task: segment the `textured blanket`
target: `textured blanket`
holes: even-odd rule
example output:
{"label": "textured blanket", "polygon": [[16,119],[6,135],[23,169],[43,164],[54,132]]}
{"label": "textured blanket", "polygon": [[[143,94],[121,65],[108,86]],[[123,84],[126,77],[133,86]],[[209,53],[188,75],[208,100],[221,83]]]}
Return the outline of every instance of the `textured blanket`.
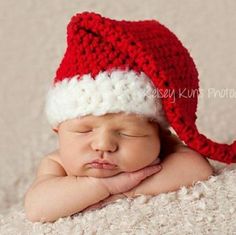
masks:
{"label": "textured blanket", "polygon": [[99,210],[84,212],[71,217],[60,219],[54,223],[32,223],[26,220],[22,205],[25,192],[34,178],[36,169],[40,160],[45,154],[54,150],[57,145],[57,140],[55,135],[50,129],[43,112],[45,94],[55,74],[55,70],[64,52],[66,39],[66,25],[72,15],[76,12],[87,10],[99,12],[104,15],[118,19],[134,20],[152,18],[159,20],[173,30],[183,43],[190,51],[199,70],[201,94],[199,98],[197,124],[200,131],[210,138],[222,143],[231,143],[235,139],[236,101],[235,77],[236,71],[236,48],[235,43],[236,1],[230,0],[199,0],[195,1],[183,0],[179,1],[153,0],[121,0],[117,1],[103,0],[70,1],[58,0],[43,1],[39,0],[23,0],[19,1],[7,0],[0,0],[0,64],[1,68],[0,87],[0,167],[0,235],[37,235],[110,234],[151,234],[156,235],[160,234],[229,235],[236,235],[236,163],[229,166],[211,161],[216,175],[203,182],[199,182],[189,188],[182,188],[178,191],[150,197],[141,196],[132,200],[121,199]]}
{"label": "textured blanket", "polygon": [[5,215],[0,215],[0,235],[21,235],[32,234],[39,235],[44,234],[61,235],[68,234],[72,235],[77,234],[98,234],[102,235],[107,234],[168,234],[198,234],[196,235],[205,234],[229,234],[231,235],[236,234],[236,189],[235,185],[236,171],[235,165],[228,167],[215,167],[215,176],[211,176],[207,181],[200,181],[196,183],[191,187],[182,187],[179,191],[162,194],[153,197],[149,196],[142,196],[132,199],[120,199],[100,209],[77,214],[71,217],[62,218],[53,223],[31,223],[26,218],[21,204],[16,205],[9,210]]}

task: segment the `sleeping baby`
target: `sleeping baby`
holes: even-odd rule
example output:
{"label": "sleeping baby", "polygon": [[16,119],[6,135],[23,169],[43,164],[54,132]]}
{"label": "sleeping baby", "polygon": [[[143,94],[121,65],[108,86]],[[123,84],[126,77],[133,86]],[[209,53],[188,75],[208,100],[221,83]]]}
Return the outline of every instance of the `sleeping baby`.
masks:
{"label": "sleeping baby", "polygon": [[[52,222],[60,218],[78,213],[100,208],[118,199],[127,197],[131,198],[141,195],[156,195],[177,190],[183,186],[191,186],[198,181],[206,180],[213,174],[213,170],[207,159],[197,151],[185,144],[174,134],[170,130],[170,123],[177,132],[182,128],[188,127],[188,121],[195,117],[190,108],[196,106],[193,99],[180,101],[173,97],[161,97],[161,80],[169,74],[171,80],[171,73],[152,73],[156,68],[151,56],[152,50],[143,49],[139,43],[146,38],[138,37],[139,22],[133,22],[124,30],[128,23],[123,22],[123,26],[117,21],[112,21],[97,14],[85,12],[74,16],[68,26],[67,40],[68,44],[67,50],[57,71],[54,83],[50,89],[46,99],[46,114],[50,124],[57,136],[59,145],[56,150],[43,157],[38,168],[35,180],[26,192],[24,204],[27,218],[31,221]],[[142,27],[150,29],[146,33],[165,35],[157,40],[151,39],[143,44],[156,48],[163,40],[172,40],[171,45],[175,44],[175,53],[181,53],[186,50],[180,45],[169,31],[165,31],[152,21],[144,21]],[[165,55],[157,50],[156,63],[164,71],[169,62],[173,64],[172,57],[161,60]],[[184,115],[179,119],[179,113],[178,104],[182,104],[181,110],[186,109],[186,124]],[[136,41],[127,42],[132,32],[136,32]],[[167,111],[176,108],[175,113]],[[177,72],[181,72],[180,65]],[[126,35],[128,29],[130,33]]]}
{"label": "sleeping baby", "polygon": [[[160,135],[161,130],[157,123],[149,121],[146,117],[133,114],[118,113],[99,116],[90,115],[77,119],[73,119],[62,122],[58,128],[59,147],[57,151],[49,154],[42,160],[38,170],[36,179],[28,191],[26,197],[25,206],[28,218],[32,221],[53,221],[61,217],[71,215],[84,209],[92,205],[93,209],[105,199],[109,202],[123,196],[133,197],[139,195],[156,195],[160,193],[176,190],[181,186],[191,186],[193,182],[206,179],[212,174],[212,170],[206,159],[194,151],[186,147],[178,141],[176,137],[170,135],[164,132]],[[159,163],[160,159],[162,168],[160,172]]]}

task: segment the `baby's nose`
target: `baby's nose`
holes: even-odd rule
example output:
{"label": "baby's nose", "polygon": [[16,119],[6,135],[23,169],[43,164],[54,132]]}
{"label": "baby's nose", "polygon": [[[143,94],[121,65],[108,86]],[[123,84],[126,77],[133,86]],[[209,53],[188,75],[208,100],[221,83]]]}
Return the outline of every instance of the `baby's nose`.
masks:
{"label": "baby's nose", "polygon": [[97,137],[92,140],[91,146],[93,150],[97,151],[101,151],[114,152],[118,149],[118,145],[112,136],[108,134],[104,133],[97,136]]}

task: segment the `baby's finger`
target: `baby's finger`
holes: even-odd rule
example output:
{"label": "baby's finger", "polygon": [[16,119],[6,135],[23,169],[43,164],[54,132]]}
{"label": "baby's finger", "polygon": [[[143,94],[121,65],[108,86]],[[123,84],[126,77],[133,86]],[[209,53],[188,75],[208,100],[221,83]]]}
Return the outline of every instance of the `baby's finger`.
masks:
{"label": "baby's finger", "polygon": [[151,166],[159,164],[161,160],[159,159],[161,158],[157,158],[156,160],[152,162],[149,166]]}
{"label": "baby's finger", "polygon": [[142,169],[138,171],[131,173],[131,177],[138,181],[139,182],[151,175],[155,173],[156,173],[161,170],[161,165],[155,165],[153,166],[149,166]]}
{"label": "baby's finger", "polygon": [[143,169],[144,173],[143,172],[145,178],[146,177],[147,177],[155,173],[159,172],[162,168],[163,167],[159,164],[157,164],[155,165],[146,167]]}

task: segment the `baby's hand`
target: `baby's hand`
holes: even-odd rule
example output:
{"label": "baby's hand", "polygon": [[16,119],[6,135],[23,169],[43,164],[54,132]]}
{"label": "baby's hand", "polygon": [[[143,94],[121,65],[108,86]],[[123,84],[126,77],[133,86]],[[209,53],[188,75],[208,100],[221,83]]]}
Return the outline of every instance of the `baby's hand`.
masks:
{"label": "baby's hand", "polygon": [[161,165],[159,165],[155,164],[155,165],[146,167],[134,172],[124,172],[114,176],[105,178],[96,178],[96,180],[102,184],[107,190],[110,194],[118,194],[129,191],[130,190],[139,184],[141,181],[155,173],[156,173],[161,170]]}
{"label": "baby's hand", "polygon": [[161,158],[157,158],[148,166],[151,166],[159,164],[161,160],[159,159]]}

